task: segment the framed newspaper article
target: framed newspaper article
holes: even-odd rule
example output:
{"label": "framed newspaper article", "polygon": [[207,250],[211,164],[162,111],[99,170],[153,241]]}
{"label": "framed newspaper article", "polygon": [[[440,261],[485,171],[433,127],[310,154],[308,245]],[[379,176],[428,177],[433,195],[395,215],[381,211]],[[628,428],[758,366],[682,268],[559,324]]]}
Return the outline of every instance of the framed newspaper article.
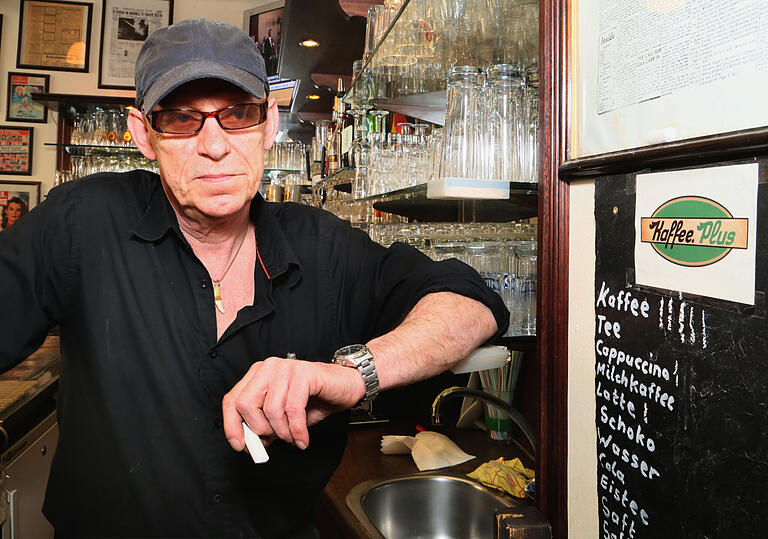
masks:
{"label": "framed newspaper article", "polygon": [[6,121],[34,123],[47,123],[48,107],[35,101],[32,97],[32,93],[41,93],[48,92],[50,75],[44,74],[9,72],[8,77],[6,108]]}
{"label": "framed newspaper article", "polygon": [[17,56],[17,67],[64,71],[88,72],[91,24],[93,4],[84,2],[39,0],[21,0],[20,9]]}
{"label": "framed newspaper article", "polygon": [[31,175],[32,169],[33,127],[20,127],[0,126],[0,175]]}
{"label": "framed newspaper article", "polygon": [[768,15],[764,1],[722,0],[703,4],[678,0],[570,0],[570,76],[570,159],[589,157],[750,129],[759,129],[768,125],[768,101],[764,97],[768,81],[768,57],[765,26]]}
{"label": "framed newspaper article", "polygon": [[147,37],[153,30],[173,24],[173,0],[105,0],[102,12],[98,88],[134,89],[134,74],[135,64],[139,51]]}
{"label": "framed newspaper article", "polygon": [[8,229],[11,226],[21,217],[27,213],[40,202],[41,188],[41,182],[37,181],[22,181],[0,180],[0,231]]}

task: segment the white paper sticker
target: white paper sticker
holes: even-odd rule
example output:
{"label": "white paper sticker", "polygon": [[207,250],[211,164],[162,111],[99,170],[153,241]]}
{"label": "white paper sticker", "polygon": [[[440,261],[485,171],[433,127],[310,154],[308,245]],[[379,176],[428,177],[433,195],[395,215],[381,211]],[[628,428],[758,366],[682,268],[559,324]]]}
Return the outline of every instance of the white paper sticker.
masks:
{"label": "white paper sticker", "polygon": [[644,285],[754,305],[756,243],[758,164],[748,164],[636,175],[635,249],[635,274],[637,284]]}

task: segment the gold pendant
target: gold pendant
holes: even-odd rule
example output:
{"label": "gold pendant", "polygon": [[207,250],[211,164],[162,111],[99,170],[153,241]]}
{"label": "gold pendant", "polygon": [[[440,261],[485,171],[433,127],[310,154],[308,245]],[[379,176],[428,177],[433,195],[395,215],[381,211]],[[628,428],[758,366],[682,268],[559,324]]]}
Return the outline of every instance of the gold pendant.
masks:
{"label": "gold pendant", "polygon": [[220,281],[213,281],[214,296],[215,304],[216,308],[223,314],[225,314],[221,292]]}

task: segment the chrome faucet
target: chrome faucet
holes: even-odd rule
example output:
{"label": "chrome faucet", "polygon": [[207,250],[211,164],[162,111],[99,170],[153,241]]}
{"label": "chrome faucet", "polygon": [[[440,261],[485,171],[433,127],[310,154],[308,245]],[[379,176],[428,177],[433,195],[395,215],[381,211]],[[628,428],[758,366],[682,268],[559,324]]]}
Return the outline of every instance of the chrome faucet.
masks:
{"label": "chrome faucet", "polygon": [[433,426],[441,424],[440,412],[440,408],[443,402],[450,399],[458,397],[468,397],[478,399],[494,406],[509,416],[512,421],[521,430],[528,440],[533,450],[534,456],[536,452],[536,446],[534,433],[522,415],[508,403],[490,394],[480,390],[472,389],[465,387],[454,386],[446,389],[439,393],[433,402],[431,418]]}

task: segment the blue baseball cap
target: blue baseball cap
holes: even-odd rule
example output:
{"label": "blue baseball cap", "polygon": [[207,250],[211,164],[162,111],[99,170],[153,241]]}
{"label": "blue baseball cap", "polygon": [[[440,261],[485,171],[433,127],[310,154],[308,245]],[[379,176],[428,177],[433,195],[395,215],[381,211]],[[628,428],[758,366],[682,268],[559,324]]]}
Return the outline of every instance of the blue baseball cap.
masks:
{"label": "blue baseball cap", "polygon": [[257,98],[266,98],[269,94],[269,87],[264,60],[256,44],[247,34],[237,27],[227,23],[200,18],[184,20],[170,26],[155,30],[148,36],[139,53],[135,67],[136,105],[142,112],[149,112],[166,96],[181,85],[194,80],[208,78],[221,79],[239,87]]}

